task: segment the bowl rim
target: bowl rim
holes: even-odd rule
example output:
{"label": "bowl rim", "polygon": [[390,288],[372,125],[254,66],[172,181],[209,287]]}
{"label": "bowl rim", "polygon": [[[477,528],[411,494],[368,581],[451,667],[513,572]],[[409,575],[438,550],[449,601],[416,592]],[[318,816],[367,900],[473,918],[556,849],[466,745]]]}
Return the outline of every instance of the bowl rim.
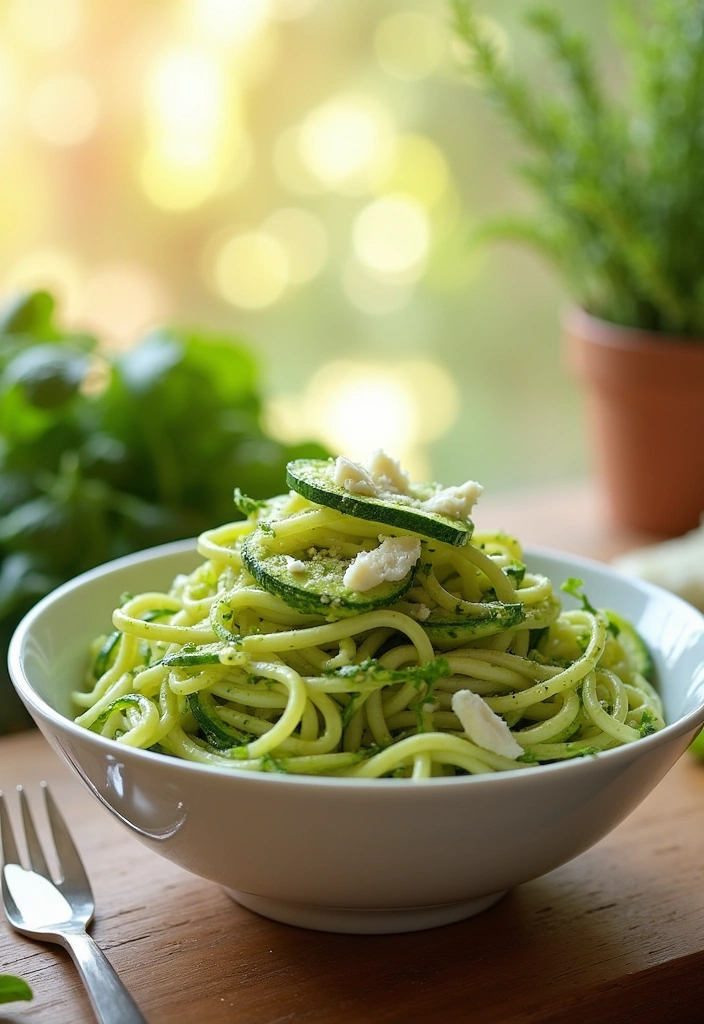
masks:
{"label": "bowl rim", "polygon": [[[238,770],[234,761],[233,768],[204,764],[122,744],[80,726],[47,703],[34,689],[24,669],[22,650],[36,620],[52,605],[92,581],[145,560],[168,558],[191,552],[197,554],[197,538],[188,538],[144,549],[101,564],[78,575],[60,585],[40,600],[22,619],[12,635],[8,649],[8,668],[15,689],[37,724],[36,716],[50,723],[54,730],[64,731],[110,756],[119,751],[122,757],[135,757],[146,765],[170,766],[177,772],[197,773],[266,785],[296,785],[355,790],[414,792],[420,787],[445,788],[458,786],[511,785],[522,779],[547,777],[558,771],[563,774],[593,770],[596,765],[623,760],[625,765],[647,751],[663,746],[689,731],[704,725],[704,703],[657,732],[633,742],[591,755],[525,768],[475,775],[420,779],[358,778],[319,775],[304,775]],[[670,591],[597,560],[544,546],[527,544],[524,548],[525,557],[546,558],[566,562],[573,568],[594,571],[626,583],[650,597],[664,599],[699,624],[704,638],[704,613]]]}

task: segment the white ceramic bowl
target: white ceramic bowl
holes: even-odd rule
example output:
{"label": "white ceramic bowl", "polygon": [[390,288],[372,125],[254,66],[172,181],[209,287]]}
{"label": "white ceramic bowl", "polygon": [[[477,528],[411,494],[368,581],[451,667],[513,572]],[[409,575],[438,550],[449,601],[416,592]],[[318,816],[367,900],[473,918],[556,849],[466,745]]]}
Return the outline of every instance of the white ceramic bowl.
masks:
{"label": "white ceramic bowl", "polygon": [[122,593],[167,587],[176,573],[192,569],[200,560],[191,541],[157,548],[104,565],[69,582],[41,601],[22,621],[10,645],[9,668],[20,697],[52,746],[65,758],[96,798],[152,849],[197,874],[223,885],[242,905],[277,920],[326,931],[383,932],[413,930],[456,921],[488,907],[508,889],[560,866],[604,837],[644,799],[684,751],[704,721],[704,616],[669,593],[594,563],[553,552],[534,550],[526,554],[530,568],[548,574],[557,585],[568,576],[580,576],[593,603],[615,609],[635,623],[652,650],[669,723],[664,730],[627,746],[566,763],[485,776],[422,780],[365,780],[301,777],[219,770],[127,747],[74,725],[69,694],[83,679],[89,641],[109,628],[111,612]]}

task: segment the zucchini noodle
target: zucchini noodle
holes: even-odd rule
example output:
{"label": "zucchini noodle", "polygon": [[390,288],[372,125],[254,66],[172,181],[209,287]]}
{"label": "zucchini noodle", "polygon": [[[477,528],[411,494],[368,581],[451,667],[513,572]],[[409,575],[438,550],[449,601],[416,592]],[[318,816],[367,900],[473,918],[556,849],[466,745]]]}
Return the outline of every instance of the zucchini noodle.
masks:
{"label": "zucchini noodle", "polygon": [[[197,542],[203,563],[191,574],[177,576],[168,592],[153,591],[127,598],[113,614],[114,631],[95,640],[83,689],[74,694],[79,724],[119,743],[228,770],[330,775],[364,779],[393,777],[413,779],[531,769],[540,764],[598,753],[640,738],[664,726],[662,703],[653,684],[651,656],[633,626],[611,611],[594,609],[573,579],[563,586],[581,599],[581,609],[565,611],[550,579],[525,569],[520,541],[501,532],[470,535],[452,544],[435,539],[414,513],[413,497],[399,496],[396,518],[358,518],[333,503],[329,508],[292,491],[263,503],[238,496],[247,518],[206,531]],[[389,539],[420,555],[402,579],[354,592],[343,582],[356,558],[372,558]],[[490,731],[472,728],[460,707],[478,704]],[[491,741],[491,728],[503,739]]]}

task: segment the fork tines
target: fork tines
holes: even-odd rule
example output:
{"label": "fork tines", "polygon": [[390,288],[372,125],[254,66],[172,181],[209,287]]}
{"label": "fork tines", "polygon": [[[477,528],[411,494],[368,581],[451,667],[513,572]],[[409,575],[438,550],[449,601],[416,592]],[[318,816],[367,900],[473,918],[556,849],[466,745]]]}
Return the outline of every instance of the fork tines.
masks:
{"label": "fork tines", "polygon": [[[40,785],[44,795],[44,804],[57,857],[62,881],[77,883],[86,886],[88,880],[76,846],[71,837],[66,824],[52,796],[47,783],[43,780]],[[52,881],[52,876],[40,841],[24,788],[18,784],[17,789],[20,805],[22,822],[24,829],[28,865],[32,870]],[[4,864],[22,864],[5,799],[0,791],[0,845]]]}

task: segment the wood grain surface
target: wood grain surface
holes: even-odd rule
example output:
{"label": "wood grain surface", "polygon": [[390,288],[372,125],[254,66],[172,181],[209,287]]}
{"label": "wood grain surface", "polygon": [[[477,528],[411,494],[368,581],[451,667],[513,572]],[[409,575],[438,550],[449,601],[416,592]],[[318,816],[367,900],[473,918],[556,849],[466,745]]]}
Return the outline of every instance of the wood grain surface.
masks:
{"label": "wood grain surface", "polygon": [[[191,875],[153,853],[103,811],[36,732],[0,739],[0,785],[14,806],[13,786],[21,782],[36,799],[40,779],[48,779],[81,849],[95,889],[97,912],[93,932],[152,1024],[396,1024],[470,1021],[476,1024],[554,1024],[577,1021],[658,1024],[704,1021],[704,765],[686,755],[644,803],[605,840],[567,865],[512,892],[485,914],[452,926],[399,936],[346,936],[312,932],[267,921],[237,906],[216,886]],[[15,935],[0,918],[0,972],[21,973],[35,990],[34,1003],[0,1007],[0,1024],[87,1024],[93,1020],[89,1004],[67,953]],[[549,506],[525,495],[484,506],[526,540],[605,557],[645,539],[613,530],[599,518],[598,506],[583,487],[557,489]]]}
{"label": "wood grain surface", "polygon": [[[6,738],[0,742],[0,781],[7,794],[20,781],[36,799],[40,778],[49,779],[83,853],[93,881],[98,910],[93,932],[153,1024],[279,1024],[372,1021],[387,1024],[415,1021],[546,1022],[569,1020],[663,1022],[700,1021],[704,964],[704,767],[687,755],[651,795],[612,835],[567,865],[508,894],[498,905],[478,917],[447,927],[399,936],[343,936],[312,932],[270,922],[235,905],[217,886],[194,877],[151,852],[102,810],[36,733]],[[17,936],[3,920],[0,930],[1,969],[21,973],[35,989],[35,1003],[0,1017],[0,1021],[75,1024],[92,1021],[90,1008],[67,953]]]}

